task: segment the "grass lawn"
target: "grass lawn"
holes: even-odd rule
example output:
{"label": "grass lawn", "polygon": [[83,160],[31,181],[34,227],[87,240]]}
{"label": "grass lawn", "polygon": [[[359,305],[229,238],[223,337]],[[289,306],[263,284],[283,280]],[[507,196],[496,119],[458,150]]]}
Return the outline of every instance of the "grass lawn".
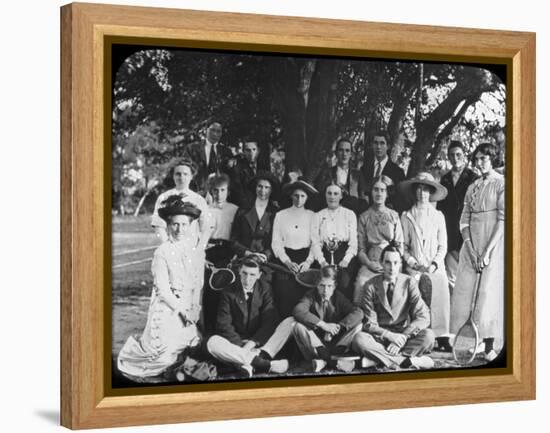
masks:
{"label": "grass lawn", "polygon": [[[152,287],[151,261],[154,250],[159,243],[158,239],[152,231],[150,225],[150,215],[135,217],[130,216],[120,217],[113,217],[113,238],[112,301],[112,344],[113,362],[128,336],[141,333],[145,326]],[[327,375],[340,375],[344,373],[334,370],[325,370],[320,373],[311,373],[305,365],[297,363],[283,377],[297,377]],[[460,367],[453,359],[451,353],[433,352],[431,355],[435,362],[435,369],[455,369]],[[230,369],[222,368],[218,381],[238,380],[240,376]],[[393,372],[396,370],[380,369],[355,369],[351,374],[365,374]],[[479,367],[485,363],[484,359],[478,358],[469,367]],[[167,379],[161,377],[152,379],[150,383],[168,383]],[[254,377],[261,379],[279,377],[273,374],[263,374]],[[129,387],[133,384],[122,378],[120,382]],[[117,377],[116,367],[114,373]]]}

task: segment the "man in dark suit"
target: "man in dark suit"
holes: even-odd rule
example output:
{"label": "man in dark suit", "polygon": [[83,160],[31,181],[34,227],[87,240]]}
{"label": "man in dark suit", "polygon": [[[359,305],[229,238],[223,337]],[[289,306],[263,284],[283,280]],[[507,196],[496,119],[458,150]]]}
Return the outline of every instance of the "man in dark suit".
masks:
{"label": "man in dark suit", "polygon": [[433,360],[424,354],[433,348],[435,338],[432,330],[428,328],[430,321],[430,312],[423,300],[415,280],[407,275],[400,273],[402,258],[398,246],[391,243],[381,252],[381,261],[384,269],[383,274],[374,277],[366,282],[358,304],[362,309],[365,316],[363,331],[355,335],[352,345],[354,350],[364,356],[363,367],[378,366],[407,368],[412,367],[420,369],[432,368],[434,364]]}
{"label": "man in dark suit", "polygon": [[448,191],[446,198],[438,202],[437,207],[444,214],[446,225],[448,243],[448,247],[445,262],[448,279],[450,287],[454,288],[458,266],[459,254],[463,241],[460,230],[459,223],[463,208],[465,195],[468,188],[477,177],[473,170],[467,167],[467,161],[464,154],[464,147],[460,141],[451,141],[448,150],[448,156],[453,168],[441,178],[441,183]]}
{"label": "man in dark suit", "polygon": [[260,168],[258,164],[260,152],[259,146],[256,141],[246,141],[243,146],[243,157],[238,160],[236,164],[231,170],[231,175],[232,185],[231,189],[230,200],[241,207],[250,206],[254,199],[254,193],[250,190],[249,185],[253,178],[266,167]]}
{"label": "man in dark suit", "polygon": [[[294,335],[298,346],[305,359],[312,362],[313,371],[321,371],[331,360],[331,355],[342,355],[348,350],[355,335],[361,330],[363,314],[361,310],[353,305],[340,291],[335,291],[337,270],[334,266],[326,266],[320,270],[320,277],[317,287],[307,292],[295,307],[293,313],[297,322],[294,328]],[[335,367],[348,372],[354,369],[354,362],[337,362]]]}
{"label": "man in dark suit", "polygon": [[256,372],[264,372],[285,373],[288,368],[288,361],[284,359],[278,360],[273,359],[291,336],[295,322],[292,317],[287,318],[281,322],[273,301],[271,288],[268,282],[259,278],[261,273],[258,263],[252,260],[247,259],[240,265],[238,281],[234,285],[223,292],[220,301],[216,326],[216,333],[207,342],[207,350],[215,358],[223,362],[237,366],[250,377]]}
{"label": "man in dark suit", "polygon": [[186,157],[191,159],[197,165],[197,172],[194,178],[194,182],[198,193],[204,196],[208,193],[207,184],[208,176],[213,173],[217,174],[224,173],[229,174],[230,167],[234,162],[234,156],[230,149],[220,142],[222,131],[221,123],[213,122],[208,126],[205,139],[198,142],[190,143],[184,153]]}
{"label": "man in dark suit", "polygon": [[332,167],[325,166],[320,172],[316,178],[314,184],[318,191],[324,191],[325,187],[333,182],[341,186],[344,196],[341,202],[342,206],[352,210],[358,215],[367,209],[368,203],[365,197],[365,182],[359,170],[352,169],[350,164],[352,153],[352,145],[350,141],[346,139],[340,139],[336,144],[335,152],[337,160],[336,166]]}
{"label": "man in dark suit", "polygon": [[[373,160],[365,160],[361,170],[366,186],[368,192],[372,186],[374,179],[378,178],[382,175],[388,176],[393,182],[395,187],[406,178],[403,170],[389,158],[388,154],[389,142],[389,136],[386,131],[377,131],[373,137],[371,142],[372,146]],[[407,208],[406,200],[397,193],[394,187],[388,198],[388,203],[399,213]]]}

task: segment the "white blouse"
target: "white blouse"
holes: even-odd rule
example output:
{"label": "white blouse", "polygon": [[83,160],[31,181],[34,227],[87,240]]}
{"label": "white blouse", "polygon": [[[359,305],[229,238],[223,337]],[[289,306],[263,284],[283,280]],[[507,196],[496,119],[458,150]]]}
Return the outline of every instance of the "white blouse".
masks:
{"label": "white blouse", "polygon": [[212,203],[209,208],[212,218],[212,228],[211,239],[218,239],[229,240],[235,215],[239,207],[232,203],[226,202],[220,205],[222,206]]}
{"label": "white blouse", "polygon": [[[283,263],[290,260],[284,249],[288,248],[296,250],[311,247],[311,228],[312,220],[315,215],[313,211],[302,208],[291,207],[280,211],[275,215],[272,236],[272,249],[276,257],[280,259]],[[311,265],[314,259],[311,248],[307,260]]]}
{"label": "white blouse", "polygon": [[357,231],[357,219],[354,212],[340,205],[337,209],[333,210],[326,208],[316,213],[312,220],[312,229],[311,233],[313,256],[320,263],[324,262],[324,257],[322,251],[323,243],[333,238],[341,242],[348,242],[348,247],[343,260],[348,262],[356,255],[358,250]]}

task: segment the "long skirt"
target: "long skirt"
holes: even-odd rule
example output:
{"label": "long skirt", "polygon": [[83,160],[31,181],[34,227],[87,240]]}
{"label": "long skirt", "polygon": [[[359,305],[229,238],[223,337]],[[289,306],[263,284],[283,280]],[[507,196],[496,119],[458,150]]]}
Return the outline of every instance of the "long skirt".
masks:
{"label": "long skirt", "polygon": [[[357,257],[354,256],[346,268],[339,268],[337,284],[337,290],[341,291],[350,301],[353,301],[354,293],[354,284],[358,269],[358,264]],[[325,259],[330,265],[332,261],[337,266],[344,258],[348,247],[348,242],[341,242],[337,250],[331,254],[324,244],[322,250]]]}
{"label": "long skirt", "polygon": [[[278,271],[274,271],[272,275],[274,301],[281,318],[283,319],[292,315],[295,306],[309,289],[299,284],[292,275]],[[309,248],[305,248],[296,250],[285,247],[285,252],[293,263],[300,264],[306,260],[309,254]]]}
{"label": "long skirt", "polygon": [[[477,303],[474,312],[473,318],[478,326],[479,333],[481,338],[495,338],[497,345],[503,344],[504,334],[504,242],[502,238],[496,245],[491,257],[489,264],[482,272]],[[476,280],[476,273],[466,250],[467,246],[465,242],[461,248],[457,275],[451,303],[451,332],[456,333],[469,317],[474,288]],[[492,212],[472,213],[470,223],[470,233],[476,251],[482,252],[488,242],[497,220],[497,211]]]}
{"label": "long skirt", "polygon": [[449,336],[450,316],[450,293],[447,275],[445,269],[439,269],[432,273],[422,273],[412,270],[408,270],[408,274],[412,276],[417,280],[420,292],[424,301],[430,309],[431,327],[436,337],[445,336]]}
{"label": "long skirt", "polygon": [[175,363],[180,353],[187,347],[193,347],[199,344],[201,340],[201,336],[195,324],[185,326],[179,316],[153,292],[146,325],[143,334],[139,337],[130,336],[125,343],[118,356],[118,369],[124,374],[131,377],[143,378],[156,376],[162,373],[169,367]]}

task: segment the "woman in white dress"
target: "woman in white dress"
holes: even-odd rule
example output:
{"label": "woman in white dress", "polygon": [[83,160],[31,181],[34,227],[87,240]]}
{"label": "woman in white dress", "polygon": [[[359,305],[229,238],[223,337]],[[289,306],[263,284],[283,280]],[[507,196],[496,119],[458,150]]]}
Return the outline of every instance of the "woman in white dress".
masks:
{"label": "woman in white dress", "polygon": [[337,289],[346,295],[349,300],[353,300],[354,283],[357,272],[357,217],[353,211],[340,205],[344,191],[337,183],[330,183],[325,189],[325,196],[327,207],[316,213],[312,220],[312,230],[311,234],[313,255],[321,267],[332,265],[338,266]]}
{"label": "woman in white dress", "polygon": [[388,195],[388,189],[393,186],[393,181],[388,177],[383,175],[373,181],[370,193],[371,206],[361,214],[358,220],[358,261],[362,265],[357,276],[354,293],[354,303],[360,300],[365,282],[384,271],[380,262],[380,253],[393,240],[403,255],[403,233],[399,214],[385,205]]}
{"label": "woman in white dress", "polygon": [[[294,274],[308,270],[314,261],[313,252],[311,248],[311,225],[314,212],[305,208],[306,201],[318,192],[315,188],[303,180],[298,180],[283,185],[283,193],[291,198],[292,206],[275,214],[272,237],[272,250],[276,258]],[[292,276],[281,272],[275,272],[273,276],[273,293],[275,302],[281,317],[285,318],[292,315],[294,307],[309,288],[303,286],[297,283]]]}
{"label": "woman in white dress", "polygon": [[193,228],[193,223],[202,213],[194,204],[187,202],[180,195],[172,195],[165,200],[158,209],[158,214],[166,223],[168,239],[159,246],[154,254],[152,265],[153,287],[146,325],[141,336],[130,336],[120,351],[118,358],[118,369],[127,376],[134,379],[144,379],[160,375],[177,360],[178,356],[185,348],[197,346],[202,339],[197,326],[201,313],[201,296],[204,272],[204,250],[197,247],[194,240],[196,235]]}
{"label": "woman in white dress", "polygon": [[445,270],[444,259],[447,252],[447,235],[444,216],[442,212],[438,211],[433,204],[447,196],[447,189],[435,180],[431,174],[426,172],[421,172],[411,179],[400,183],[399,187],[403,194],[414,197],[415,203],[410,209],[404,212],[401,217],[404,239],[404,250],[405,272],[419,280],[419,287],[425,302],[430,307],[431,315],[431,328],[435,334],[437,343],[440,349],[448,352],[451,348],[449,341],[450,297],[447,275]]}
{"label": "woman in white dress", "polygon": [[464,242],[461,248],[456,282],[452,297],[451,308],[451,332],[456,333],[468,318],[477,274],[481,272],[481,278],[477,303],[474,312],[474,318],[483,341],[478,349],[483,352],[486,360],[491,361],[497,357],[497,348],[502,347],[504,336],[504,245],[505,183],[504,176],[496,172],[493,167],[498,157],[498,152],[495,144],[483,143],[473,152],[473,161],[482,176],[472,183],[466,192],[464,207],[460,221],[460,227]]}
{"label": "woman in white dress", "polygon": [[166,223],[159,215],[158,211],[161,204],[168,198],[173,195],[179,195],[183,197],[185,201],[193,204],[202,212],[197,221],[192,223],[192,231],[194,234],[194,241],[200,248],[205,249],[207,245],[212,227],[212,217],[206,201],[202,196],[190,189],[190,184],[197,171],[196,165],[191,159],[181,158],[172,163],[168,177],[172,178],[175,184],[175,187],[160,194],[157,199],[153,212],[151,224],[162,243],[168,239],[166,228]]}

